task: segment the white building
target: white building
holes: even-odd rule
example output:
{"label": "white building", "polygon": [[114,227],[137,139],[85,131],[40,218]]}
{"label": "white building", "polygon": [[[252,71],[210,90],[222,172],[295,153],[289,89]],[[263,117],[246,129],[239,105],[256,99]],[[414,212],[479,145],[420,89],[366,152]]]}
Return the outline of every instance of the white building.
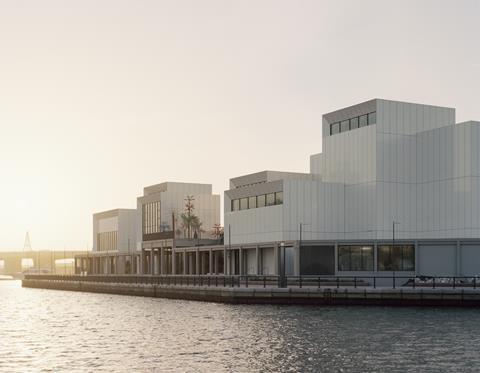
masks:
{"label": "white building", "polygon": [[[92,274],[192,274],[202,271],[207,274],[215,269],[217,273],[223,270],[224,246],[216,247],[214,253],[211,247],[207,253],[200,253],[198,248],[207,245],[218,245],[222,242],[219,236],[220,216],[220,196],[212,193],[212,186],[208,184],[167,182],[144,188],[144,195],[137,198],[137,209],[118,209],[93,214],[93,252],[88,255],[77,255],[76,273],[86,272]],[[194,248],[187,251],[187,247]]]}
{"label": "white building", "polygon": [[115,273],[121,271],[130,273],[133,269],[134,263],[131,255],[134,253],[139,237],[136,229],[138,216],[136,209],[116,209],[97,213],[93,215],[93,247],[92,258],[95,258],[94,263],[95,269],[91,268],[89,272],[102,273]]}
{"label": "white building", "polygon": [[[137,209],[139,218],[137,220],[137,231],[141,233],[140,249],[142,253],[141,269],[142,273],[157,274],[181,274],[187,272],[188,267],[196,267],[199,261],[195,255],[187,256],[186,251],[178,252],[174,249],[178,247],[196,246],[208,244],[219,244],[218,238],[215,234],[215,225],[220,225],[220,196],[213,194],[211,184],[167,182],[144,188],[144,195],[137,198]],[[188,215],[197,217],[189,224]]]}
{"label": "white building", "polygon": [[480,273],[480,122],[455,123],[455,109],[375,99],[323,115],[322,153],[311,155],[311,167],[309,175],[266,171],[231,179],[230,188],[225,194],[225,215],[226,239],[237,253],[232,257],[231,273],[278,274],[279,244],[285,241],[287,274],[360,274],[390,275],[394,271],[406,275],[472,276]]}

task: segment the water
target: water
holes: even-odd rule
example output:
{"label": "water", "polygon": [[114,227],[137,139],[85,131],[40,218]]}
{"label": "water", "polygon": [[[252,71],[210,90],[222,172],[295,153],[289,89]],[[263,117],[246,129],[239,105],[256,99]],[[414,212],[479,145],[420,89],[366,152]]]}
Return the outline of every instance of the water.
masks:
{"label": "water", "polygon": [[457,309],[269,306],[229,305],[148,298],[21,288],[19,281],[0,281],[0,372],[76,371],[105,372],[161,372],[170,371],[205,372],[228,371],[255,372],[275,371],[348,372],[471,372],[480,371],[480,310]]}

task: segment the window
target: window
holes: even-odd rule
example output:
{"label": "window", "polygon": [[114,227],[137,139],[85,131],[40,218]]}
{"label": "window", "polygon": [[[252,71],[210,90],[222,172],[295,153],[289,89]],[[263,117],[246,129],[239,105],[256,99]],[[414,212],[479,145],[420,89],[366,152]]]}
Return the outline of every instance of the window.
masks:
{"label": "window", "polygon": [[331,124],[331,135],[338,134],[340,131],[340,123],[336,122],[338,123],[335,123]]}
{"label": "window", "polygon": [[363,115],[359,117],[359,127],[364,127],[368,125],[368,117],[367,115]]}
{"label": "window", "polygon": [[415,250],[413,245],[399,245],[391,246],[383,245],[378,247],[378,271],[415,271]]}
{"label": "window", "polygon": [[238,211],[239,209],[239,200],[237,199],[233,200],[232,201],[232,211]]}
{"label": "window", "polygon": [[359,128],[374,124],[376,124],[376,112],[373,112],[356,117],[344,120],[340,122],[332,123],[330,126],[330,135],[332,135],[345,132]]}
{"label": "window", "polygon": [[373,271],[373,265],[374,259],[372,246],[338,246],[338,271]]}
{"label": "window", "polygon": [[350,127],[353,131],[353,129],[357,129],[359,126],[359,118],[357,117],[350,120]]}
{"label": "window", "polygon": [[244,210],[248,209],[248,198],[241,198],[240,201],[240,210]]}
{"label": "window", "polygon": [[143,234],[157,233],[161,231],[160,225],[161,215],[160,205],[160,201],[153,202],[142,204],[142,230]]}
{"label": "window", "polygon": [[271,193],[264,195],[246,197],[238,199],[231,200],[231,211],[234,211],[250,209],[283,204],[283,191],[278,191],[280,192]]}
{"label": "window", "polygon": [[275,204],[275,195],[274,193],[270,193],[266,195],[266,204],[267,206],[271,206]]}

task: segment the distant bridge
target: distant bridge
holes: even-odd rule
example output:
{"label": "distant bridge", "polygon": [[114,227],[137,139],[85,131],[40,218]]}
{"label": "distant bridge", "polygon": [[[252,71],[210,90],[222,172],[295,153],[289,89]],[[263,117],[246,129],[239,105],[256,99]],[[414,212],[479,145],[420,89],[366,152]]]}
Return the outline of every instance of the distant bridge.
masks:
{"label": "distant bridge", "polygon": [[58,263],[55,266],[55,261],[59,261],[65,259],[74,259],[75,255],[86,254],[86,250],[66,251],[41,250],[39,251],[26,251],[24,252],[20,251],[10,252],[6,251],[4,252],[0,251],[0,274],[5,275],[12,275],[21,272],[27,268],[22,267],[22,258],[25,266],[25,259],[28,259],[29,267],[35,270],[39,270],[43,272],[47,272],[56,273],[57,271],[64,272],[63,265]]}

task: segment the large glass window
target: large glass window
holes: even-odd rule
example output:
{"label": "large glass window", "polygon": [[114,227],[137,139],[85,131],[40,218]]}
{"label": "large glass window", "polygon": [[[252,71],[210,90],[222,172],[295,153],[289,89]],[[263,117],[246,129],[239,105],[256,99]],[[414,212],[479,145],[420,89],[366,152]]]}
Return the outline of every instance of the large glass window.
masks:
{"label": "large glass window", "polygon": [[368,125],[368,117],[367,115],[363,115],[359,117],[359,127],[364,127]]}
{"label": "large glass window", "polygon": [[368,125],[376,124],[376,112],[373,112],[368,114]]}
{"label": "large glass window", "polygon": [[242,210],[251,209],[268,206],[278,205],[283,204],[283,191],[278,191],[280,192],[271,193],[257,196],[253,196],[236,199],[231,200],[231,211],[235,211]]}
{"label": "large glass window", "polygon": [[350,120],[344,120],[346,121],[342,121],[340,126],[340,130],[342,133],[350,130],[349,121]]}
{"label": "large glass window", "polygon": [[161,217],[160,210],[160,200],[155,202],[147,203],[142,205],[142,230],[143,234],[147,234],[156,233],[160,232],[160,221]]}
{"label": "large glass window", "polygon": [[335,123],[331,124],[331,128],[330,129],[331,135],[338,134],[340,131],[340,123],[336,122],[338,123]]}
{"label": "large glass window", "polygon": [[239,209],[239,201],[238,199],[234,199],[233,201],[232,199],[232,211],[238,211]]}
{"label": "large glass window", "polygon": [[350,121],[350,127],[353,131],[353,129],[357,129],[359,126],[359,119],[357,116],[356,118],[352,118]]}
{"label": "large glass window", "polygon": [[240,210],[244,210],[248,209],[248,198],[241,198],[240,201]]}
{"label": "large glass window", "polygon": [[393,246],[383,245],[378,247],[378,263],[377,263],[379,271],[415,271],[415,250],[413,245],[397,245]]}
{"label": "large glass window", "polygon": [[275,193],[270,193],[266,195],[266,204],[267,206],[271,206],[275,204]]}
{"label": "large glass window", "polygon": [[338,271],[373,271],[374,256],[373,255],[373,246],[338,246]]}

